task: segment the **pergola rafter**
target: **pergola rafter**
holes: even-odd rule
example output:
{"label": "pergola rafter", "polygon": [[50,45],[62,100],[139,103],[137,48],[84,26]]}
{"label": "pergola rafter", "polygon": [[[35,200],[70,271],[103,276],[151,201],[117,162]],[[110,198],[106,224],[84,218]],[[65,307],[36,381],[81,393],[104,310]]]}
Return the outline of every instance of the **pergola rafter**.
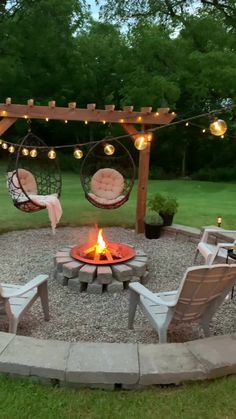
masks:
{"label": "pergola rafter", "polygon": [[[142,107],[139,112],[133,110],[133,106],[126,106],[121,110],[115,110],[115,105],[106,105],[104,109],[96,109],[96,104],[88,104],[86,108],[77,108],[76,102],[69,103],[67,107],[57,107],[55,101],[50,101],[47,106],[42,106],[34,105],[34,99],[28,99],[27,105],[15,104],[11,104],[11,98],[7,98],[5,103],[0,103],[0,115],[2,119],[0,122],[0,136],[17,121],[18,118],[31,119],[57,120],[111,123],[117,123],[122,125],[124,130],[135,140],[140,132],[136,129],[136,125],[141,125],[141,131],[153,125],[168,125],[177,115],[173,112],[169,113],[169,108],[160,108],[153,112],[151,107]],[[144,231],[143,219],[145,215],[149,168],[150,152],[151,143],[148,143],[147,149],[140,151],[138,187],[136,210],[136,232],[140,233]]]}

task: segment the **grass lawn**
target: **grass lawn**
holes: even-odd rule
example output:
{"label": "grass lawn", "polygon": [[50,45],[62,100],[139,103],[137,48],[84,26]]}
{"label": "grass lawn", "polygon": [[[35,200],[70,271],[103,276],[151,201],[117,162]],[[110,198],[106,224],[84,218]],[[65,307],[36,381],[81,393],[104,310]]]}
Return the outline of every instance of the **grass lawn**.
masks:
{"label": "grass lawn", "polygon": [[0,418],[5,419],[55,419],[127,419],[158,419],[236,419],[236,377],[229,377],[217,380],[210,383],[198,383],[185,385],[175,388],[152,388],[141,391],[111,391],[80,389],[81,390],[59,388],[39,385],[27,380],[12,379],[0,375]]}
{"label": "grass lawn", "polygon": [[[158,192],[165,192],[175,195],[179,201],[179,209],[173,222],[185,225],[197,227],[215,224],[217,215],[222,215],[223,219],[222,227],[227,228],[236,228],[235,208],[236,200],[236,184],[205,182],[182,180],[161,181],[157,180],[149,181],[148,196],[150,196]],[[80,225],[97,223],[102,226],[117,225],[127,227],[132,227],[135,223],[136,196],[137,188],[137,183],[136,183],[129,201],[117,210],[108,210],[98,209],[94,207],[84,198],[84,194],[80,184],[80,180],[79,176],[71,173],[63,173],[63,183],[62,196],[61,200],[63,209],[63,215],[60,225]],[[36,228],[49,225],[47,211],[41,211],[37,213],[31,214],[24,213],[16,209],[13,205],[6,189],[6,181],[3,175],[4,173],[1,166],[2,175],[0,178],[0,232],[18,229],[32,228]]]}

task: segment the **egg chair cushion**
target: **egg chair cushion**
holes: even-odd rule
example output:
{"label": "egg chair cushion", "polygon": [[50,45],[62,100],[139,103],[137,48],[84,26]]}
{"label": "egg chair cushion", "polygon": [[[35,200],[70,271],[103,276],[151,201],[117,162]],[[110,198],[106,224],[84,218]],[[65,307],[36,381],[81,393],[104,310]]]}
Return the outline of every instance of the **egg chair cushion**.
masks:
{"label": "egg chair cushion", "polygon": [[[17,176],[16,171],[10,172],[8,172],[7,177],[7,186],[13,200],[19,202],[19,203],[28,201],[29,199],[27,195],[25,194],[28,194],[33,193],[33,194],[37,193],[37,185],[34,177],[31,172],[28,171],[24,169],[18,169],[18,177]],[[21,186],[18,179],[18,178],[19,177],[21,184]]]}
{"label": "egg chair cushion", "polygon": [[98,197],[107,200],[113,200],[120,197],[124,189],[124,178],[117,170],[109,168],[105,168],[103,169],[99,169],[93,176],[91,180],[91,192]]}
{"label": "egg chair cushion", "polygon": [[[18,169],[18,177],[22,186],[22,189],[28,194],[37,194],[37,186],[35,178],[32,173],[27,170],[23,169]],[[16,180],[18,183],[17,175],[14,176],[16,176]]]}
{"label": "egg chair cushion", "polygon": [[96,195],[92,193],[88,193],[88,195],[95,203],[100,204],[105,206],[114,205],[118,203],[124,199],[125,197],[124,195],[120,195],[117,197],[113,199],[111,199],[101,198]]}

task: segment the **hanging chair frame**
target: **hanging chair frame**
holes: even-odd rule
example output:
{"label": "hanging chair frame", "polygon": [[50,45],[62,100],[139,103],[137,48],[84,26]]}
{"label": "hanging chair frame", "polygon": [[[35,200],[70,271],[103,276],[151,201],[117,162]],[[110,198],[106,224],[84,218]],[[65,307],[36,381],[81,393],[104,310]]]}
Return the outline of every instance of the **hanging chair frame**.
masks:
{"label": "hanging chair frame", "polygon": [[[58,198],[60,197],[62,184],[60,168],[56,159],[51,162],[48,161],[47,152],[50,149],[43,140],[30,131],[29,131],[25,137],[21,140],[18,148],[11,158],[10,163],[15,161],[15,165],[9,164],[8,169],[8,188],[15,207],[21,211],[30,213],[39,211],[46,208],[45,206],[36,203],[30,198],[29,194],[25,189],[22,183],[19,173],[19,169],[24,169],[21,164],[22,154],[23,147],[31,150],[38,147],[38,153],[43,157],[45,153],[45,160],[46,164],[54,163],[54,173],[41,173],[36,176],[32,173],[34,177],[39,191],[38,195],[48,195],[52,193],[56,193]],[[39,156],[35,162],[35,158],[29,156],[25,156],[24,159],[33,165],[37,163],[39,164]],[[16,177],[18,184],[17,186],[14,182],[14,178]],[[31,173],[31,170],[27,167],[30,165],[26,165],[29,172]],[[13,173],[9,178],[9,172]]]}
{"label": "hanging chair frame", "polygon": [[[91,147],[83,161],[81,168],[80,175],[81,184],[85,194],[85,198],[92,204],[97,208],[106,209],[114,209],[118,208],[128,201],[130,194],[132,190],[135,179],[136,169],[134,161],[132,156],[129,150],[120,141],[116,140],[112,141],[108,136],[101,140]],[[122,163],[124,158],[126,159],[126,163],[130,163],[130,167],[124,166],[122,170],[116,169],[124,178],[124,191],[121,196],[119,200],[114,203],[109,203],[108,199],[106,203],[99,202],[99,196],[98,200],[94,199],[89,192],[91,191],[90,185],[92,176],[101,168],[107,168],[108,167],[114,169],[113,164],[108,162],[112,162],[112,158],[113,159]],[[103,150],[103,154],[99,156],[90,157],[96,149],[100,147],[102,148],[109,140],[115,147],[115,151],[114,156],[106,156]],[[120,151],[124,152],[124,157],[123,155],[116,157],[115,156],[117,145]],[[90,169],[86,171],[86,167],[91,159],[95,159],[93,167],[90,163]],[[99,163],[99,159],[104,161],[104,164],[100,167]],[[127,171],[131,175],[128,179],[126,175]],[[97,167],[94,169],[94,165],[99,167]],[[90,173],[91,167],[92,169]]]}

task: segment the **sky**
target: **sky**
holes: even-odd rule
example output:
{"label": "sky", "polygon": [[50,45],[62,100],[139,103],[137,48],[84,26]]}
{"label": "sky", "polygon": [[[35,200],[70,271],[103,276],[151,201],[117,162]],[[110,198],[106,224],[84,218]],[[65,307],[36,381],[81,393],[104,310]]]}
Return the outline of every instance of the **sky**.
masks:
{"label": "sky", "polygon": [[96,5],[95,0],[90,0],[86,2],[91,6],[91,11],[94,19],[98,20],[99,16],[98,17],[99,13],[99,7]]}

